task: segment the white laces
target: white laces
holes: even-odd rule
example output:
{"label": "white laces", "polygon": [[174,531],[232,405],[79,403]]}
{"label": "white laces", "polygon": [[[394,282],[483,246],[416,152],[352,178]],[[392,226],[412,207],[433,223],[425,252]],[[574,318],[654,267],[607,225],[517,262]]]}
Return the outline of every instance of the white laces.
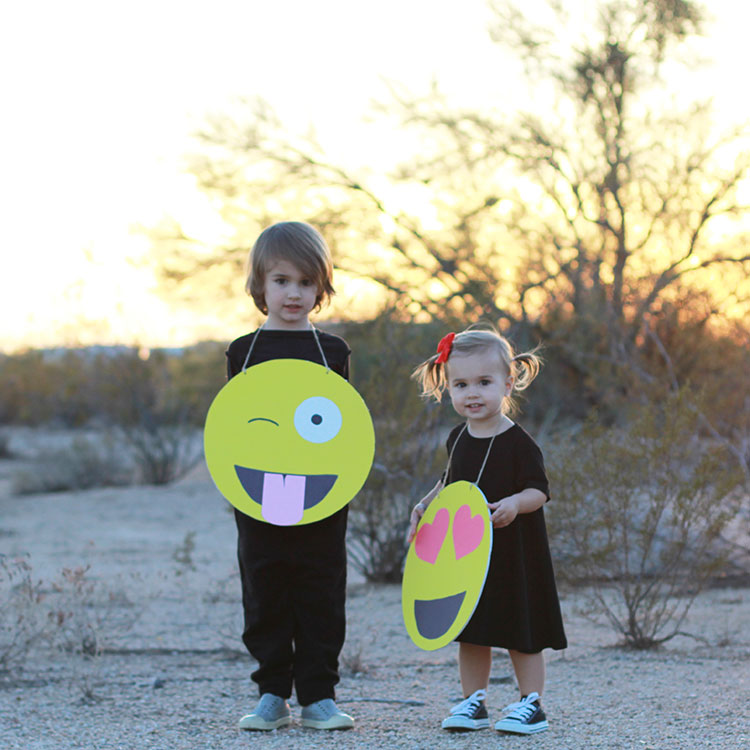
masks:
{"label": "white laces", "polygon": [[516,718],[523,721],[531,717],[538,707],[534,705],[534,701],[539,701],[539,693],[533,692],[518,702],[510,704],[502,710],[509,712],[507,718]]}
{"label": "white laces", "polygon": [[475,691],[475,692],[463,701],[451,709],[451,715],[458,714],[472,714],[486,697],[486,691],[482,689]]}

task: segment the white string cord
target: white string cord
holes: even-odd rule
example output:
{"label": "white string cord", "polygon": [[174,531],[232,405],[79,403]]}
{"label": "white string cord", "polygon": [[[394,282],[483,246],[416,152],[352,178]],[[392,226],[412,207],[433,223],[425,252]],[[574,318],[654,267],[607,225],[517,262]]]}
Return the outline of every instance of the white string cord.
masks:
{"label": "white string cord", "polygon": [[[242,373],[246,370],[253,350],[261,331],[264,328],[265,322],[257,330],[250,345],[242,367]],[[330,371],[330,367],[325,356],[319,337],[317,329],[313,326],[311,326],[314,338],[321,356],[323,364],[328,372]]]}

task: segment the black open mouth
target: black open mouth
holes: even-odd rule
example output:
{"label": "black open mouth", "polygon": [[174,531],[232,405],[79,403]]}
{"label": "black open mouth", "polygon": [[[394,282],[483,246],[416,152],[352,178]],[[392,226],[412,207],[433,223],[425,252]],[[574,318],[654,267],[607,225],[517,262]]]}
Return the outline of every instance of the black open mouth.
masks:
{"label": "black open mouth", "polygon": [[[307,510],[322,501],[332,488],[337,479],[337,475],[300,475],[284,474],[284,480],[288,477],[300,477],[304,479],[304,509]],[[243,488],[250,498],[258,504],[263,505],[263,496],[264,478],[267,472],[241,466],[235,465],[236,474]]]}
{"label": "black open mouth", "polygon": [[435,639],[445,634],[453,624],[464,600],[466,591],[453,595],[431,600],[414,600],[414,612],[417,629],[421,636],[427,639]]}

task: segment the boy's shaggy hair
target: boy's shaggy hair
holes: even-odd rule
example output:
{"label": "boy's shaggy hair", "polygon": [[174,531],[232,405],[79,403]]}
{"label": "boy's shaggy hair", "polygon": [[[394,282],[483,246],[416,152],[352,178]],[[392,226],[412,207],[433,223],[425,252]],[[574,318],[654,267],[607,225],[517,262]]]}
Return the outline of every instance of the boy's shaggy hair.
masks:
{"label": "boy's shaggy hair", "polygon": [[253,246],[248,259],[245,289],[262,313],[267,314],[268,310],[264,293],[266,274],[276,261],[285,260],[291,263],[305,276],[309,278],[316,284],[317,292],[315,307],[316,311],[329,302],[335,291],[332,285],[333,266],[330,252],[321,234],[313,227],[307,223],[294,221],[286,221],[271,225],[261,232]]}

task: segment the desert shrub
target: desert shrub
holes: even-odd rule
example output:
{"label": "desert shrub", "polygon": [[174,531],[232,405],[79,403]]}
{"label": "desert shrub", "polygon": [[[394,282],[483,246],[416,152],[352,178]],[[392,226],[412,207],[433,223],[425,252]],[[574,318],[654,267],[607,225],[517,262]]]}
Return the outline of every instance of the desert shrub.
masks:
{"label": "desert shrub", "polygon": [[28,556],[11,557],[0,554],[0,673],[19,668],[30,654],[43,654],[53,649],[60,649],[89,657],[99,655],[108,642],[129,631],[140,615],[140,611],[123,593],[104,585],[89,575],[91,567],[84,565],[62,569],[54,580],[47,583],[34,579],[32,569]]}
{"label": "desert shrub", "polygon": [[0,554],[0,673],[10,670],[19,665],[34,646],[47,638],[50,631],[50,620],[47,612],[42,605],[44,597],[40,583],[33,580],[31,567],[26,556],[12,557]]}
{"label": "desert shrub", "polygon": [[123,592],[105,584],[90,575],[90,565],[82,564],[74,567],[64,567],[50,584],[45,604],[48,612],[48,618],[54,625],[49,644],[55,648],[91,657],[99,655],[109,643],[131,629],[141,612]]}
{"label": "desert shrub", "polygon": [[[411,508],[438,479],[445,459],[439,448],[442,409],[436,406],[428,407],[419,399],[417,386],[409,380],[411,372],[423,357],[420,347],[414,343],[414,328],[394,322],[387,312],[377,319],[358,326],[355,337],[344,332],[358,358],[353,364],[353,381],[368,405],[374,422],[376,437],[376,455],[371,472],[363,488],[351,504],[349,519],[349,555],[352,566],[370,582],[400,582],[407,547],[405,539]],[[434,347],[435,335],[430,335],[427,355]]]}
{"label": "desert shrub", "polygon": [[0,459],[9,459],[14,457],[13,451],[10,446],[10,439],[9,435],[4,432],[0,432]]}
{"label": "desert shrub", "polygon": [[54,424],[67,427],[79,427],[87,423],[96,412],[98,397],[96,382],[97,374],[97,362],[102,355],[97,355],[94,350],[81,349],[42,351],[34,350],[14,355],[0,355],[0,420],[7,423],[33,425]]}
{"label": "desert shrub", "polygon": [[226,375],[226,359],[224,353],[227,344],[212,342],[202,342],[182,351],[179,356],[168,357],[167,364],[170,380],[170,387],[174,401],[180,404],[183,411],[182,418],[187,424],[197,427],[202,427],[209,407],[216,394],[225,383]]}
{"label": "desert shrub", "polygon": [[700,415],[690,394],[684,391],[636,411],[625,426],[605,426],[592,419],[577,433],[559,437],[546,449],[555,498],[549,507],[551,540],[561,580],[587,584],[589,614],[605,617],[628,646],[641,649],[654,647],[678,635],[694,600],[712,574],[720,570],[725,557],[717,542],[734,512],[730,494],[741,479],[723,446],[715,444],[700,432]]}
{"label": "desert shrub", "polygon": [[435,428],[437,409],[433,408],[410,421],[393,419],[392,423],[382,422],[376,423],[376,433],[378,441],[377,456],[367,481],[354,502],[350,511],[349,530],[349,557],[355,569],[371,582],[400,582],[407,550],[406,537],[410,513],[413,506],[438,479],[442,467],[436,458],[439,454],[439,433]]}
{"label": "desert shrub", "polygon": [[89,489],[96,487],[120,486],[132,483],[132,465],[122,449],[111,436],[97,437],[87,437],[80,435],[73,438],[69,446],[55,450],[34,460],[31,467],[19,470],[13,478],[13,491],[18,494],[29,494]]}
{"label": "desert shrub", "polygon": [[137,469],[139,481],[149,484],[166,484],[182,476],[200,460],[202,447],[196,437],[196,430],[192,423],[191,408],[182,402],[179,391],[175,388],[168,354],[162,351],[153,352],[146,360],[133,351],[110,362],[105,378],[106,388],[107,419],[114,424],[118,435],[127,448]]}
{"label": "desert shrub", "polygon": [[157,485],[168,484],[182,477],[202,459],[202,444],[194,428],[188,425],[176,425],[169,422],[164,416],[157,413],[146,416],[138,423],[119,426],[119,432],[129,449],[133,460],[138,470],[138,478],[142,483]]}

